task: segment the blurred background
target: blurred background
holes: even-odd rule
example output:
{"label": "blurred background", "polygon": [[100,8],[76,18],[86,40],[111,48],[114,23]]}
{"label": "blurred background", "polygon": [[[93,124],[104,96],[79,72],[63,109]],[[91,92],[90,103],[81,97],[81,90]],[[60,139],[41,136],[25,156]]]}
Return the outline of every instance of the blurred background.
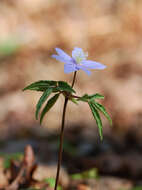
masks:
{"label": "blurred background", "polygon": [[[128,179],[127,184],[130,189],[133,183],[142,184],[142,105],[142,15],[142,0],[103,0],[99,1],[95,0],[63,0],[59,1],[55,0],[6,0],[0,2],[0,143],[0,152],[22,152],[26,144],[31,144],[40,160],[50,163],[56,161],[57,149],[57,136],[59,132],[63,102],[63,97],[58,101],[54,107],[47,115],[41,127],[35,119],[34,114],[37,101],[41,94],[39,92],[21,91],[24,87],[33,82],[39,80],[65,80],[70,83],[72,80],[73,74],[65,75],[63,69],[63,63],[58,62],[50,57],[55,51],[55,47],[61,48],[66,52],[70,54],[74,47],[80,47],[89,54],[89,59],[99,62],[107,66],[105,70],[100,71],[96,70],[92,71],[92,75],[88,77],[83,71],[78,72],[75,88],[79,95],[98,93],[105,95],[105,99],[101,103],[105,106],[113,121],[113,127],[110,127],[108,122],[103,116],[104,136],[104,141],[100,142],[97,128],[89,109],[87,105],[82,103],[78,106],[71,103],[68,104],[68,111],[66,121],[64,166],[67,168],[68,173],[74,173],[95,167],[97,167],[100,175],[107,176],[115,176]],[[82,160],[78,164],[78,158]],[[69,163],[68,159],[73,161]]]}

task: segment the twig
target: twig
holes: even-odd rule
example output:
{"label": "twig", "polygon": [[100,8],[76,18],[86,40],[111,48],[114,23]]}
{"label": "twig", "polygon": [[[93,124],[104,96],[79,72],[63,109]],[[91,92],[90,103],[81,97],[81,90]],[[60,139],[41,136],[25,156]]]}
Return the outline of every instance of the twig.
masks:
{"label": "twig", "polygon": [[25,169],[24,163],[21,167],[21,168],[17,176],[13,182],[7,187],[6,186],[5,190],[14,190],[18,189],[19,184],[22,177],[24,173]]}

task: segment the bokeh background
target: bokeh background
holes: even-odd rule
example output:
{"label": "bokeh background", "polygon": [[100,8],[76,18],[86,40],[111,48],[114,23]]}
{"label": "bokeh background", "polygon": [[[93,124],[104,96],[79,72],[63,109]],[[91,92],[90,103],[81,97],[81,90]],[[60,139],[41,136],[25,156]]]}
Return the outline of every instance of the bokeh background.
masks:
{"label": "bokeh background", "polygon": [[[72,74],[64,75],[63,68],[63,64],[52,59],[51,56],[55,51],[55,47],[61,48],[65,51],[70,54],[74,47],[80,47],[89,53],[89,60],[94,60],[108,66],[105,70],[100,71],[94,70],[89,78],[83,71],[78,72],[75,88],[79,95],[86,93],[99,93],[105,95],[105,99],[100,103],[104,104],[112,118],[113,122],[112,129],[104,117],[103,120],[105,141],[100,146],[105,150],[112,152],[112,144],[119,145],[120,151],[130,147],[129,159],[136,151],[139,155],[137,159],[142,160],[142,153],[140,150],[142,146],[141,138],[142,136],[142,10],[142,0],[88,0],[90,1],[82,0],[21,0],[6,0],[0,2],[0,139],[5,142],[11,142],[15,143],[15,139],[27,137],[31,139],[33,135],[38,136],[45,136],[49,134],[57,134],[59,131],[63,101],[62,97],[47,115],[41,127],[35,119],[34,115],[36,102],[40,96],[39,92],[21,91],[25,86],[35,81],[44,79],[51,80],[65,80],[70,83],[72,79]],[[75,131],[74,135],[80,134],[84,137],[94,142],[100,143],[96,125],[94,120],[87,105],[82,103],[78,106],[69,102],[66,124],[70,132]],[[15,151],[20,149],[14,143],[13,147],[0,149],[2,150]],[[136,167],[142,167],[139,160]],[[24,141],[21,146],[23,147],[27,142]],[[73,141],[77,141],[75,136]],[[100,166],[100,171],[104,172]],[[132,145],[134,148],[134,152],[132,150]],[[117,149],[119,147],[113,146]]]}

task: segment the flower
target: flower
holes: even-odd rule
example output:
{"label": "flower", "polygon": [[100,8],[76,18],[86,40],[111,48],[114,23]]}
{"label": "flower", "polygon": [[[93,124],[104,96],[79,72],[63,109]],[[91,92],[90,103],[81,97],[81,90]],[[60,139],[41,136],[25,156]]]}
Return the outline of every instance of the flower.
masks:
{"label": "flower", "polygon": [[72,52],[72,57],[70,56],[62,50],[59,48],[55,48],[55,49],[57,53],[57,55],[52,55],[52,58],[54,58],[59,61],[65,63],[64,67],[64,71],[65,73],[69,73],[80,70],[80,69],[84,71],[89,75],[92,73],[88,70],[91,69],[105,69],[106,67],[106,66],[97,62],[85,59],[88,57],[88,53],[84,53],[82,49],[82,48],[75,47],[73,51]]}

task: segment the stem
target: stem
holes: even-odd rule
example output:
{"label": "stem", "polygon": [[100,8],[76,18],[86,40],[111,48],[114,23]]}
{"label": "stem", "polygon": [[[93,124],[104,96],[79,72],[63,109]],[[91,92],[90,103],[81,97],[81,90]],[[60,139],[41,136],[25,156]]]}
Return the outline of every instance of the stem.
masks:
{"label": "stem", "polygon": [[77,71],[75,71],[74,74],[72,84],[71,86],[73,87],[75,82]]}
{"label": "stem", "polygon": [[[60,136],[60,143],[59,147],[58,160],[57,170],[56,177],[55,185],[54,190],[57,190],[58,183],[59,179],[60,169],[62,160],[63,144],[64,131],[65,121],[66,111],[68,100],[68,99],[66,96],[65,98],[63,110],[62,119],[61,129]],[[73,87],[75,82],[77,70],[76,72],[75,70],[74,74],[72,84],[71,86]]]}

